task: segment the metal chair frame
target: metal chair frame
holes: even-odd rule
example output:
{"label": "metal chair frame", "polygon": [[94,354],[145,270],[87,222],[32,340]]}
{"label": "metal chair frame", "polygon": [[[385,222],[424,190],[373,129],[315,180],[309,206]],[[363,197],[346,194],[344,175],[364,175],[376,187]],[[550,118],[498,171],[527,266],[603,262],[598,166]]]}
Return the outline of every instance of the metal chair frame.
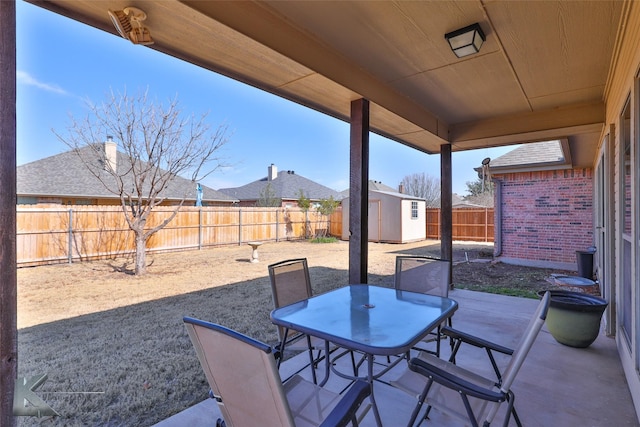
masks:
{"label": "metal chair frame", "polygon": [[[416,292],[444,297],[448,297],[448,291],[451,285],[451,270],[450,261],[440,259],[426,256],[397,256],[394,281],[395,288],[399,290]],[[435,351],[418,347],[419,350],[426,351],[437,356],[440,356],[440,342],[444,337],[441,332],[442,325],[438,325],[437,329],[435,333],[430,334],[431,337],[425,338],[422,342],[427,342],[436,341],[436,347]],[[450,317],[447,321],[448,326],[452,327],[452,320]]]}
{"label": "metal chair frame", "polygon": [[[490,426],[503,402],[507,402],[507,410],[503,426],[507,427],[512,416],[519,427],[523,426],[514,406],[515,396],[511,387],[545,321],[550,302],[550,294],[548,291],[543,297],[523,334],[519,344],[514,350],[450,328],[443,328],[443,333],[449,336],[455,342],[454,350],[448,362],[428,354],[423,354],[410,360],[409,369],[420,375],[426,383],[418,398],[418,402],[412,414],[409,426],[413,426],[423,404],[428,404],[425,414],[420,420],[426,419],[432,407],[439,404],[435,401],[429,399],[432,388],[436,384],[453,392],[462,399],[466,415],[472,426],[477,427],[480,421],[484,427]],[[486,350],[496,376],[495,380],[482,377],[455,364],[457,354],[462,342]],[[511,357],[503,373],[499,370],[493,355],[494,351]],[[479,410],[473,410],[470,398],[482,403]],[[403,380],[401,377],[394,385],[402,387]]]}

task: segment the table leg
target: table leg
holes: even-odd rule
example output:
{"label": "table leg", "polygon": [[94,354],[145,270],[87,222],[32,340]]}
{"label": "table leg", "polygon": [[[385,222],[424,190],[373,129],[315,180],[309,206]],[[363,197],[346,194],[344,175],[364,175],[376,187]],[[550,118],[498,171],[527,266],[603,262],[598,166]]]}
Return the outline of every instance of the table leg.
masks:
{"label": "table leg", "polygon": [[329,378],[330,372],[330,342],[325,340],[325,375],[324,379],[320,382],[319,386],[322,387],[325,385]]}
{"label": "table leg", "polygon": [[310,366],[312,374],[312,379],[314,384],[317,384],[317,379],[315,369],[315,363],[312,346],[311,345],[311,337],[308,335],[306,335],[306,338],[308,349],[309,358],[310,362]]}
{"label": "table leg", "polygon": [[368,361],[368,380],[371,386],[371,390],[370,399],[374,416],[376,420],[376,424],[378,427],[382,427],[382,423],[375,399],[374,394],[374,378],[373,371],[374,359],[374,355],[368,353],[367,357]]}

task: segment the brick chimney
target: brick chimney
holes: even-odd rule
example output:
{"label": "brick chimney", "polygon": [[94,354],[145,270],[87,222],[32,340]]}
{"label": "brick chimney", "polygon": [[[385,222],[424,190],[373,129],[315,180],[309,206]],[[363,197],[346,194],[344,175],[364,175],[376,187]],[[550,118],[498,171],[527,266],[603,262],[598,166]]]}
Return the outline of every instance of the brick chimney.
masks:
{"label": "brick chimney", "polygon": [[105,162],[104,167],[106,171],[116,171],[117,163],[117,144],[112,140],[112,136],[107,136],[107,140],[104,143],[105,158]]}
{"label": "brick chimney", "polygon": [[278,175],[277,167],[272,163],[268,168],[268,181],[273,181]]}
{"label": "brick chimney", "polygon": [[398,188],[398,192],[400,193],[404,193],[404,186],[401,182],[401,184],[399,184]]}

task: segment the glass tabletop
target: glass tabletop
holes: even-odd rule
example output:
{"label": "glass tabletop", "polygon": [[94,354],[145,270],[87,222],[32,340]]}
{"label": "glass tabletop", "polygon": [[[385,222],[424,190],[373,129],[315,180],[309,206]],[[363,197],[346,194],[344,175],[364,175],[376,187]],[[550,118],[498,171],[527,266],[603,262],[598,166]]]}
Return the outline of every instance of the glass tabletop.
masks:
{"label": "glass tabletop", "polygon": [[430,331],[457,310],[457,303],[452,299],[368,285],[350,285],[286,306],[271,311],[271,319],[274,324],[286,327],[333,342],[338,345],[376,355],[394,355],[408,350]]}

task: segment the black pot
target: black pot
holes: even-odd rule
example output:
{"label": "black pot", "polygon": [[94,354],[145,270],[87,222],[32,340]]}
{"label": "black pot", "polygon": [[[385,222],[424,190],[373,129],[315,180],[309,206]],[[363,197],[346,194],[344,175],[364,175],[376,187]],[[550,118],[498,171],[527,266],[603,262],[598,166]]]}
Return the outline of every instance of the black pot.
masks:
{"label": "black pot", "polygon": [[[546,321],[548,330],[559,343],[573,347],[584,348],[592,344],[599,334],[601,317],[608,304],[606,300],[592,295],[562,290],[550,290],[551,295],[550,306]],[[547,291],[541,291],[537,294],[541,296]]]}

